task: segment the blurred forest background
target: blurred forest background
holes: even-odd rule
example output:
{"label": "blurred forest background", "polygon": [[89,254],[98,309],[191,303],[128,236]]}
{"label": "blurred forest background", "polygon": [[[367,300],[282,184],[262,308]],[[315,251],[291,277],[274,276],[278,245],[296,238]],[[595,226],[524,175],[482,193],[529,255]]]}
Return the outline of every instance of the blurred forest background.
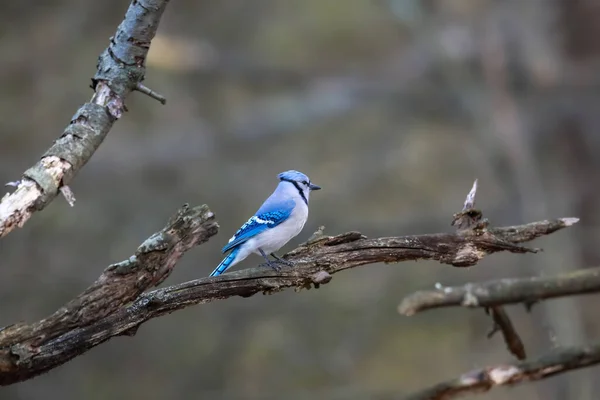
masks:
{"label": "blurred forest background", "polygon": [[[0,390],[1,400],[50,399],[386,399],[400,396],[481,366],[513,361],[500,337],[485,339],[492,321],[480,310],[442,309],[407,318],[395,310],[402,297],[419,289],[506,277],[549,274],[600,265],[600,134],[600,3],[590,0],[218,0],[172,0],[149,54],[146,84],[169,98],[166,106],[135,92],[127,101],[129,110],[71,186],[78,200],[72,209],[60,197],[23,227],[0,241],[0,326],[46,316],[91,284],[108,264],[126,259],[184,203],[210,205],[222,227],[219,235],[187,254],[166,283],[170,284],[207,275],[221,259],[220,248],[275,187],[277,173],[292,168],[305,172],[324,189],[312,195],[310,218],[302,234],[285,248],[290,250],[323,224],[329,235],[355,229],[370,237],[450,231],[451,213],[459,211],[474,178],[479,178],[478,205],[495,226],[559,217],[581,217],[580,224],[532,243],[546,251],[536,255],[496,254],[468,270],[428,262],[367,266],[339,274],[322,289],[233,299],[190,308],[144,324],[134,338],[117,338],[41,377]],[[79,106],[91,97],[90,83],[98,57],[125,14],[129,1],[3,0],[0,5],[0,182],[14,181],[51,145]],[[600,337],[597,297],[548,301],[527,314],[522,306],[508,308],[531,356],[535,357],[555,346],[586,343]],[[591,368],[544,381],[471,397],[475,399],[598,399],[600,368]],[[256,265],[260,260],[253,256],[236,268]]]}

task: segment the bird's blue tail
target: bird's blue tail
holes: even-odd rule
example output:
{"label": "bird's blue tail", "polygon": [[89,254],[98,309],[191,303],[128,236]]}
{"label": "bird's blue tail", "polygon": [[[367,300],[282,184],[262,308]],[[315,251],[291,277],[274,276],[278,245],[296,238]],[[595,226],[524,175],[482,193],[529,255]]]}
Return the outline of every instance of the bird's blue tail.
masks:
{"label": "bird's blue tail", "polygon": [[240,248],[234,248],[221,262],[209,276],[211,277],[220,275],[226,271],[234,260],[239,252]]}

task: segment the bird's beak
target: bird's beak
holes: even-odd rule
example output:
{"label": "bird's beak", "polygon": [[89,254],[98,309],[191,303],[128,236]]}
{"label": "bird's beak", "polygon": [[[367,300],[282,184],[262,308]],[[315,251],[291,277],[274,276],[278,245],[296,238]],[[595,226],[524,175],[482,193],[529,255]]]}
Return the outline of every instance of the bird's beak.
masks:
{"label": "bird's beak", "polygon": [[312,191],[316,190],[320,190],[321,188],[320,186],[316,185],[315,185],[311,183],[309,186],[309,189]]}

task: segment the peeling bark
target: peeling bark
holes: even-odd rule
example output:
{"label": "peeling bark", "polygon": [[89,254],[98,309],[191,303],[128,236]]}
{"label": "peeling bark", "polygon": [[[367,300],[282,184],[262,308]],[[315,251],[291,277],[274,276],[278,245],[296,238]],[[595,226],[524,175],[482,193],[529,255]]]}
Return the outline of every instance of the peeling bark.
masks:
{"label": "peeling bark", "polygon": [[126,109],[124,103],[125,99],[133,90],[137,90],[145,74],[145,61],[151,41],[156,33],[163,12],[169,0],[135,0],[130,5],[125,17],[107,48],[100,56],[93,84],[95,92],[90,102],[86,103],[75,113],[66,129],[36,164],[26,171],[13,193],[7,193],[0,202],[0,238],[26,223],[34,212],[42,210],[61,192],[69,203],[72,207],[75,198],[68,185],[78,171],[87,163],[104,140],[116,120],[120,118]]}

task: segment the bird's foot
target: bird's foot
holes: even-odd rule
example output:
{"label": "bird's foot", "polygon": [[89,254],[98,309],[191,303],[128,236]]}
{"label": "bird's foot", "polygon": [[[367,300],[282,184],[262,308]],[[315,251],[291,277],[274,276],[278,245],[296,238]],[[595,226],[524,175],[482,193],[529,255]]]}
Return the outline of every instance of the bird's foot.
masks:
{"label": "bird's foot", "polygon": [[278,272],[281,270],[281,265],[290,266],[290,267],[294,265],[292,262],[283,259],[277,256],[277,255],[273,253],[269,254],[276,260],[273,260],[269,259],[265,252],[261,249],[258,249],[260,254],[263,256],[266,262],[262,264],[260,264],[261,267],[266,266],[271,268]]}
{"label": "bird's foot", "polygon": [[283,259],[275,254],[276,253],[271,253],[271,256],[276,260],[271,262],[273,262],[290,267],[293,267],[294,265],[295,264],[290,261]]}
{"label": "bird's foot", "polygon": [[276,271],[277,272],[281,271],[281,266],[277,264],[279,263],[277,261],[273,261],[269,260],[270,261],[260,264],[259,263],[259,267],[269,267]]}
{"label": "bird's foot", "polygon": [[259,267],[269,267],[278,272],[282,270],[282,266],[292,267],[295,265],[291,262],[283,259],[277,258],[274,260],[269,260],[266,262],[259,265]]}

